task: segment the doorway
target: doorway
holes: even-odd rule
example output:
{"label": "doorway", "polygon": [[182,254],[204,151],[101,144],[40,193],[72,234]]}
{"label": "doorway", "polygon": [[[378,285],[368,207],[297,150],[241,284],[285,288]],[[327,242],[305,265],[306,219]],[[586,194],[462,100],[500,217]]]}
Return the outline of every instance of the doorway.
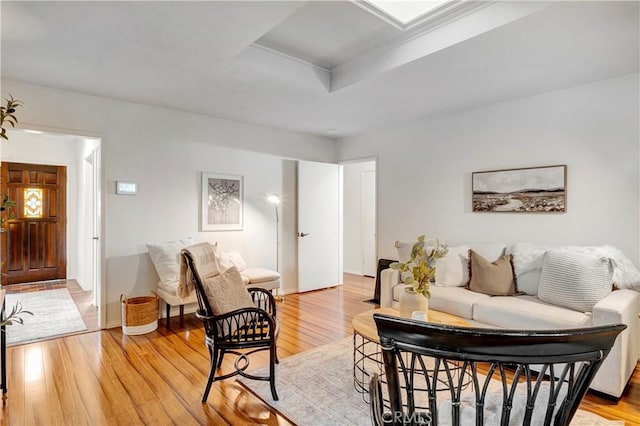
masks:
{"label": "doorway", "polygon": [[343,216],[344,248],[344,272],[356,275],[375,277],[377,268],[376,199],[376,159],[361,159],[341,163],[343,167],[343,200],[344,212]]}
{"label": "doorway", "polygon": [[[15,163],[39,164],[44,167],[61,166],[66,168],[66,201],[62,208],[66,214],[65,224],[66,254],[64,272],[53,279],[46,277],[28,283],[12,285],[6,288],[8,293],[14,293],[26,291],[56,290],[64,287],[68,290],[89,329],[99,329],[104,326],[104,310],[100,308],[103,300],[102,275],[102,261],[100,236],[102,227],[101,210],[102,185],[100,152],[101,142],[100,138],[36,130],[9,130],[10,143],[4,143],[2,147],[2,163]],[[86,319],[87,312],[91,318],[91,325]],[[5,260],[5,248],[2,246],[2,256]]]}
{"label": "doorway", "polygon": [[61,279],[66,279],[66,186],[67,170],[66,166],[3,162],[1,166],[1,193],[7,196],[15,203],[15,207],[9,208],[4,217],[5,232],[2,232],[2,249],[4,256],[2,267],[2,284],[25,283]]}
{"label": "doorway", "polygon": [[298,221],[297,239],[298,243],[298,292],[305,292],[342,284],[343,267],[342,262],[341,218],[342,213],[341,182],[342,167],[336,164],[305,161],[300,160],[297,167]]}

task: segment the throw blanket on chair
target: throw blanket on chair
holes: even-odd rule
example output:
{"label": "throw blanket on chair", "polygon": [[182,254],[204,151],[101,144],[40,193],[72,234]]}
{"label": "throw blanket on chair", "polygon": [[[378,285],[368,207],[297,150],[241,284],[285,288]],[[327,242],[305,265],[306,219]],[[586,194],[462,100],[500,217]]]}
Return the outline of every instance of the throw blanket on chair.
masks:
{"label": "throw blanket on chair", "polygon": [[182,253],[185,252],[191,256],[194,262],[196,269],[199,273],[201,282],[204,282],[206,278],[212,277],[219,274],[219,268],[217,258],[217,247],[207,242],[203,242],[185,248],[181,251],[180,262],[180,268],[178,294],[181,298],[186,298],[194,291],[194,287],[191,274],[186,261]]}

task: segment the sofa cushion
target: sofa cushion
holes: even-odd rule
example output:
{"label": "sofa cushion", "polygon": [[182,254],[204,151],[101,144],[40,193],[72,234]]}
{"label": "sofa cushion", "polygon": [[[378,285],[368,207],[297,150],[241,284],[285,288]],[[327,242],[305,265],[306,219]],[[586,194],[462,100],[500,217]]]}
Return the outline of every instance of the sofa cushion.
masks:
{"label": "sofa cushion", "polygon": [[161,282],[170,285],[178,281],[179,267],[179,261],[180,251],[185,247],[195,244],[195,241],[191,238],[161,243],[147,244],[147,248],[150,256]]}
{"label": "sofa cushion", "polygon": [[257,268],[247,268],[241,272],[242,277],[247,279],[249,284],[256,284],[264,282],[272,281],[276,280],[280,278],[280,274],[275,271],[263,268],[255,267]]}
{"label": "sofa cushion", "polygon": [[162,289],[165,292],[169,294],[177,297],[178,295],[178,288],[179,282],[177,281],[172,282],[168,283],[165,283],[161,281],[158,281],[157,286],[158,289]]}
{"label": "sofa cushion", "polygon": [[544,258],[538,294],[538,298],[542,301],[578,311],[587,312],[592,311],[594,305],[612,291],[612,284],[613,268],[611,260],[606,257],[581,253],[564,249],[548,250]]}
{"label": "sofa cushion", "polygon": [[517,243],[510,245],[507,249],[507,253],[512,255],[512,262],[518,291],[531,295],[537,295],[540,278],[542,271],[542,265],[545,253],[551,247],[530,243]]}
{"label": "sofa cushion", "polygon": [[436,270],[435,275],[435,283],[437,286],[452,287],[462,287],[467,285],[469,281],[469,273],[468,258],[469,246],[465,245],[449,247],[446,255],[442,258],[436,260],[435,266]]}
{"label": "sofa cushion", "polygon": [[558,329],[591,326],[591,316],[584,313],[545,303],[533,296],[523,295],[524,296],[490,297],[477,301],[473,309],[473,320],[501,327],[515,329]]}
{"label": "sofa cushion", "polygon": [[492,262],[486,259],[472,249],[469,250],[470,262],[470,279],[468,289],[472,291],[492,295],[505,296],[512,295],[516,293],[513,270],[511,263],[511,255],[503,256]]}
{"label": "sofa cushion", "polygon": [[[445,287],[431,286],[430,289],[431,296],[429,300],[429,308],[468,319],[472,319],[473,315],[474,303],[480,300],[488,299],[490,296],[480,293],[473,292],[461,287]],[[400,298],[400,295],[404,292],[405,284],[398,284],[393,289],[393,300],[397,302]]]}
{"label": "sofa cushion", "polygon": [[473,319],[474,304],[481,300],[490,299],[487,295],[470,291],[463,287],[445,287],[431,286],[431,297],[429,303],[429,308],[465,318],[468,319]]}

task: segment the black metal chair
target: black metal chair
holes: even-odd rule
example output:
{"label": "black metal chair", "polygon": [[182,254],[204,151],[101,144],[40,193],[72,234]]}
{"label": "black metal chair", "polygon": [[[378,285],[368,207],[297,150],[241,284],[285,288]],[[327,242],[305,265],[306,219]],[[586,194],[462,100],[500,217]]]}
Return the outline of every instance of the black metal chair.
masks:
{"label": "black metal chair", "polygon": [[[476,425],[483,425],[490,414],[496,416],[495,424],[552,425],[569,425],[592,380],[614,343],[617,335],[627,327],[623,324],[588,328],[544,331],[502,330],[455,327],[374,314],[379,334],[388,393],[383,395],[381,376],[374,374],[370,382],[372,422],[376,425],[437,425],[444,421],[455,426],[474,415]],[[492,414],[488,412],[486,405],[492,405],[495,410]]]}
{"label": "black metal chair", "polygon": [[[208,348],[210,356],[210,370],[207,383],[202,398],[202,402],[206,402],[213,382],[226,379],[238,375],[255,380],[269,381],[273,399],[278,400],[275,383],[275,366],[278,362],[276,342],[279,326],[276,317],[276,306],[274,298],[270,291],[260,288],[249,288],[255,307],[242,308],[220,315],[214,314],[196,265],[189,252],[183,250],[182,254],[191,273],[190,275],[196,292],[199,307],[196,313],[197,318],[203,321],[205,332],[205,342]],[[269,376],[256,376],[245,372],[249,366],[249,356],[254,353],[269,350]],[[234,364],[234,371],[216,376],[216,371],[221,367],[223,358],[228,353],[238,356]]]}

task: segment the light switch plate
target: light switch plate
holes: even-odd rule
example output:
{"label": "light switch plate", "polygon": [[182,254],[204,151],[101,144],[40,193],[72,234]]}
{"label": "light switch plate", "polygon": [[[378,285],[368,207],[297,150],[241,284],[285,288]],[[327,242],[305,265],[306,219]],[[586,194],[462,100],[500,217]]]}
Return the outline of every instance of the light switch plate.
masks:
{"label": "light switch plate", "polygon": [[136,195],[137,193],[137,184],[136,182],[124,181],[116,181],[116,194],[123,195]]}

